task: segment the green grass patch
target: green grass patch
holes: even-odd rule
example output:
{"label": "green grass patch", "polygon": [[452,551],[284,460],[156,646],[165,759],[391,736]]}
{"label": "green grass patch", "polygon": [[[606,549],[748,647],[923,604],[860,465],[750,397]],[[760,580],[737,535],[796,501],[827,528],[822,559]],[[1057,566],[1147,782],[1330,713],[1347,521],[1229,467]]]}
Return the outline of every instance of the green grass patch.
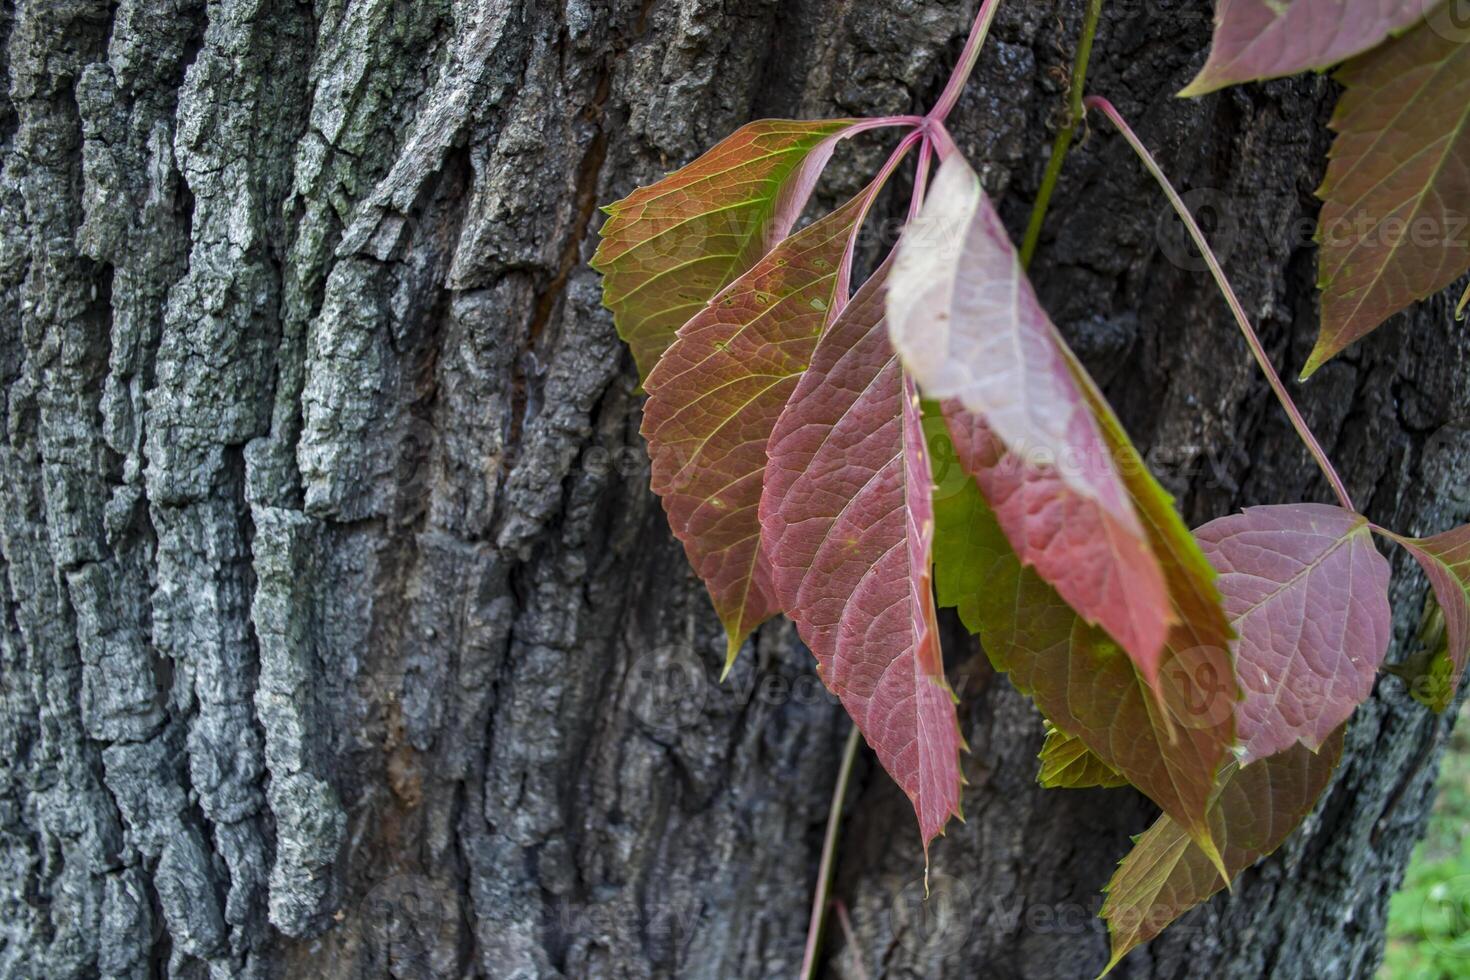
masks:
{"label": "green grass patch", "polygon": [[1385,960],[1379,974],[1380,980],[1470,980],[1470,721],[1463,710],[1439,775],[1439,793],[1424,840],[1416,847],[1401,890],[1391,899]]}

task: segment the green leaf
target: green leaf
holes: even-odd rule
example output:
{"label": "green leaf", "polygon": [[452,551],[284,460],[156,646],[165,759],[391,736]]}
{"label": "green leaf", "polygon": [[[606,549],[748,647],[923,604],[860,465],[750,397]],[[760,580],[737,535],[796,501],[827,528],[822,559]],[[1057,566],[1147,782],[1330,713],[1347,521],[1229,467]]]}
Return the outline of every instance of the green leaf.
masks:
{"label": "green leaf", "polygon": [[1320,245],[1319,284],[1322,290],[1322,332],[1301,376],[1307,377],[1329,359],[1413,303],[1444,290],[1470,268],[1470,228],[1466,228],[1465,207],[1470,198],[1470,43],[1448,37],[1428,23],[1346,64],[1337,77],[1346,88],[1331,123],[1338,134],[1331,151],[1327,176],[1317,195],[1324,201],[1316,237]]}
{"label": "green leaf", "polygon": [[633,351],[641,377],[645,380],[680,328],[714,297],[790,233],[841,133],[854,125],[852,120],[803,121],[765,120],[746,125],[684,168],[606,208],[609,217],[601,231],[601,242],[591,265],[604,276],[604,304],[612,311],[619,334]]}
{"label": "green leaf", "polygon": [[1386,665],[1384,670],[1400,678],[1413,699],[1436,713],[1444,712],[1453,702],[1457,684],[1455,663],[1450,653],[1449,641],[1444,613],[1436,598],[1432,594],[1426,598],[1415,650],[1402,663]]}
{"label": "green leaf", "polygon": [[1081,740],[1064,732],[1047,721],[1045,739],[1039,758],[1041,765],[1037,780],[1045,788],[1113,788],[1127,785],[1127,779],[1091,752]]}
{"label": "green leaf", "polygon": [[[1209,809],[1210,833],[1219,846],[1230,880],[1261,858],[1275,851],[1315,807],[1341,757],[1344,728],[1338,728],[1315,753],[1298,743],[1280,754],[1242,767],[1233,762],[1221,773],[1219,790]],[[1108,923],[1113,952],[1105,973],[1111,970],[1131,949],[1157,936],[1170,923],[1225,887],[1214,863],[1167,814],[1139,838],[1110,881],[1101,915]]]}

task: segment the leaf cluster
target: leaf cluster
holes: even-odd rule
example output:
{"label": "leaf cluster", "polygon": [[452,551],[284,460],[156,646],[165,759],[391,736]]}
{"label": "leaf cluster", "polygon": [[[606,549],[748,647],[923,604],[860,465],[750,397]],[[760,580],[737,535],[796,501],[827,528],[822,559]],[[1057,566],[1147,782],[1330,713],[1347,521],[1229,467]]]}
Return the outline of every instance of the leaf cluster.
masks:
{"label": "leaf cluster", "polygon": [[[1393,669],[1436,711],[1449,705],[1470,656],[1470,526],[1420,539],[1378,528],[1359,513],[1271,367],[1217,262],[1210,265],[1272,385],[1338,494],[1338,504],[1284,503],[1246,509],[1190,531],[1046,313],[980,181],[943,126],[982,45],[998,0],[986,0],[959,66],[934,111],[923,117],[751,123],[675,173],[609,207],[594,265],[604,275],[604,299],[636,360],[648,397],[644,415],[654,489],[727,631],[729,664],[761,622],[787,614],[879,761],[913,803],[925,848],[961,810],[963,741],[941,654],[935,609],[954,606],[996,667],[1035,702],[1047,722],[1039,779],[1051,787],[1135,786],[1164,812],[1118,867],[1104,904],[1116,961],[1281,844],[1329,786],[1352,710],[1369,696],[1390,644],[1389,566],[1374,541],[1383,537],[1407,548],[1431,579],[1438,607],[1421,652]],[[1443,292],[1470,267],[1470,245],[1453,235],[1457,207],[1470,198],[1470,37],[1420,0],[1219,0],[1212,55],[1185,95],[1345,63],[1319,228],[1322,330],[1303,377],[1408,305]],[[866,189],[832,212],[795,231],[836,142],[886,128],[902,133],[890,158]],[[884,184],[909,156],[918,157],[910,217],[895,251],[854,290],[855,244]],[[1107,102],[1091,98],[1128,137],[1208,253],[1208,245],[1150,155]]]}

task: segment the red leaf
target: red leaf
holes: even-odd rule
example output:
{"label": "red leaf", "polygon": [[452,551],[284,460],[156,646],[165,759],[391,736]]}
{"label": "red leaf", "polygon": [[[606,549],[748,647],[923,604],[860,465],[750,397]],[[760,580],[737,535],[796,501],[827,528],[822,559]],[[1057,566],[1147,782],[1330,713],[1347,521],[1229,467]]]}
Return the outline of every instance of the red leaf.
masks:
{"label": "red leaf", "polygon": [[840,300],[838,271],[873,195],[867,190],[836,211],[783,242],[684,326],[645,384],[648,394],[642,431],[649,444],[653,490],[661,497],[671,526],[708,589],[728,636],[727,670],[748,633],[779,610],[760,545],[758,512],[769,433],[799,381],[819,337]]}
{"label": "red leaf", "polygon": [[944,163],[918,219],[906,231],[898,251],[888,305],[892,341],[926,397],[944,400],[960,457],[975,474],[1023,563],[1035,566],[1089,622],[1106,624],[1151,684],[1156,682],[1163,643],[1173,619],[1159,566],[1093,412],[1074,375],[1069,355],[1032,289],[1007,234],[969,165],[956,153]]}
{"label": "red leaf", "polygon": [[1219,0],[1215,15],[1215,30],[1208,63],[1180,96],[1198,96],[1231,85],[1329,67],[1373,47],[1417,22],[1435,0]]}
{"label": "red leaf", "polygon": [[772,561],[777,596],[818,660],[824,683],[838,694],[883,765],[912,801],[926,846],[960,810],[959,732],[952,693],[945,680],[930,583],[931,546],[934,530],[930,468],[917,399],[889,345],[882,320],[886,267],[866,284],[819,343],[811,365],[772,434],[761,519],[765,548]]}
{"label": "red leaf", "polygon": [[1359,515],[1328,504],[1260,506],[1212,522],[1195,531],[1203,550],[1219,573],[1225,608],[1237,631],[1236,672],[1245,696],[1237,707],[1237,733],[1244,747],[1242,762],[1247,763],[1283,752],[1298,740],[1315,752],[1369,694],[1390,641],[1389,564],[1374,546],[1369,523]]}
{"label": "red leaf", "polygon": [[1465,227],[1464,206],[1470,199],[1470,44],[1445,37],[1433,24],[1427,24],[1347,64],[1337,75],[1346,88],[1331,122],[1338,135],[1331,150],[1327,176],[1317,195],[1324,201],[1317,235],[1320,246],[1319,284],[1322,289],[1322,329],[1302,377],[1415,301],[1443,291],[1470,267],[1470,231]]}
{"label": "red leaf", "polygon": [[974,476],[1021,563],[1036,570],[1087,622],[1103,627],[1137,661],[1155,668],[1174,616],[1162,570],[1144,538],[1119,525],[1114,516],[1095,501],[1074,492],[1052,467],[1028,466],[1020,455],[1009,453],[982,421],[965,410],[955,399],[944,404],[944,413],[961,467]]}
{"label": "red leaf", "polygon": [[[1317,754],[1297,744],[1281,754],[1241,767],[1233,763],[1221,774],[1221,786],[1208,812],[1213,839],[1220,845],[1224,868],[1231,879],[1263,856],[1275,851],[1312,810],[1329,783],[1342,753],[1343,729],[1339,728],[1327,737]],[[1105,974],[1131,949],[1159,935],[1169,923],[1225,887],[1215,864],[1169,816],[1163,816],[1139,838],[1110,881],[1101,915],[1108,923],[1113,952]]]}
{"label": "red leaf", "polygon": [[591,265],[604,275],[604,304],[613,311],[619,333],[632,349],[642,378],[646,378],[679,329],[721,289],[752,266],[790,232],[837,141],[854,123],[850,120],[810,121],[762,120],[743,127],[691,163],[653,185],[639,189],[606,209],[610,216],[601,231],[601,243]]}
{"label": "red leaf", "polygon": [[1470,524],[1427,539],[1411,539],[1385,532],[1390,537],[1408,549],[1424,570],[1432,586],[1443,613],[1453,671],[1448,689],[1451,695],[1456,691],[1470,659]]}

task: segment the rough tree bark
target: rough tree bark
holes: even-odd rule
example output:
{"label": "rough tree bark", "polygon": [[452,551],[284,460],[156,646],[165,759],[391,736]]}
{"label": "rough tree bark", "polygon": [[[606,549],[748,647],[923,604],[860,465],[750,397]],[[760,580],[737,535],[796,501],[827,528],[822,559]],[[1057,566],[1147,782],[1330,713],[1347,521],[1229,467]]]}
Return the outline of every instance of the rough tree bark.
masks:
{"label": "rough tree bark", "polygon": [[[764,628],[727,686],[713,681],[723,647],[715,619],[648,491],[635,380],[587,266],[602,203],[689,159],[749,117],[905,113],[933,99],[975,11],[971,0],[0,0],[0,377],[0,698],[0,975],[7,977],[785,977],[799,961],[826,808],[847,726],[787,625]],[[1033,784],[1038,715],[953,643],[969,744],[967,816],[934,850],[936,899],[920,907],[920,842],[900,794],[865,762],[850,804],[838,885],[852,933],[833,932],[826,968],[835,977],[1088,977],[1106,960],[1096,892],[1150,811],[1131,793],[1043,793]],[[1244,504],[1327,497],[1208,282],[1176,245],[1155,190],[1113,135],[1095,131],[1069,162],[1035,272],[1044,297],[1195,524]],[[1204,58],[1209,12],[1196,0],[1111,0],[1099,40],[1092,86],[1120,104],[1198,205],[1215,205],[1230,270],[1282,367],[1300,366],[1314,334],[1313,251],[1301,230],[1322,165],[1333,83],[1314,76],[1183,102],[1171,98]],[[1448,720],[1428,716],[1389,679],[1357,715],[1341,777],[1310,824],[1280,853],[1124,966],[1126,977],[1364,977],[1378,962],[1386,903],[1422,825]],[[1374,519],[1411,531],[1441,530],[1470,516],[1467,340],[1437,299],[1330,364],[1301,394],[1307,413]],[[952,128],[1018,229],[1040,178],[1081,2],[1008,2]],[[886,148],[868,138],[839,158],[822,193],[831,201],[854,190]],[[1396,558],[1399,640],[1418,618],[1423,582]]]}

